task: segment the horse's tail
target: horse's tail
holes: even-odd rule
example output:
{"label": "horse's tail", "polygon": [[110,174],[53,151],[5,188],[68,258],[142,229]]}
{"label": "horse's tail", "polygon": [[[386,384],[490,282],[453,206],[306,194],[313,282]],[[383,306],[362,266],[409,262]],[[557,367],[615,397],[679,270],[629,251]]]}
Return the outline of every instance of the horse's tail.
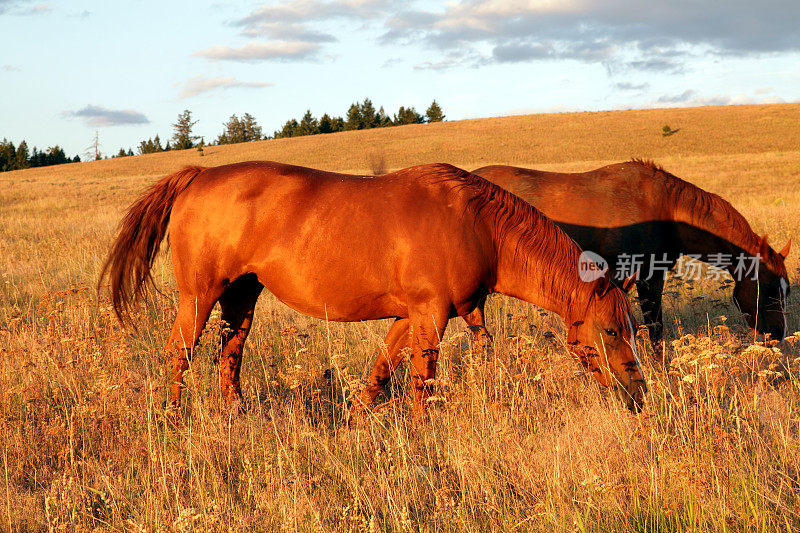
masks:
{"label": "horse's tail", "polygon": [[167,230],[172,208],[176,199],[205,167],[195,166],[188,166],[163,178],[151,186],[130,208],[121,223],[119,233],[112,246],[101,272],[99,284],[108,276],[113,308],[119,320],[124,324],[130,321],[130,313],[133,302],[142,296],[148,283],[152,283],[151,269]]}

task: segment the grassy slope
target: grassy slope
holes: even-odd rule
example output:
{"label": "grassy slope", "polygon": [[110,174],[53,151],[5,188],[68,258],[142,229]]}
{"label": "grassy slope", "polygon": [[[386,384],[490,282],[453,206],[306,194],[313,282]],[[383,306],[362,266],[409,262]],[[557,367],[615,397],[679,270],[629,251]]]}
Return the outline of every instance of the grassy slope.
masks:
{"label": "grassy slope", "polygon": [[[389,170],[436,160],[472,168],[493,162],[577,171],[631,157],[653,158],[677,175],[729,198],[759,230],[781,243],[800,228],[800,105],[777,105],[540,115],[462,121],[207,148],[203,157],[192,150],[0,174],[0,445],[2,452],[0,523],[21,530],[56,528],[174,529],[235,527],[344,530],[580,529],[643,530],[775,529],[786,522],[797,527],[799,482],[797,349],[787,345],[781,354],[764,347],[747,348],[751,341],[724,292],[673,282],[667,302],[670,338],[679,338],[669,370],[646,363],[652,391],[648,413],[632,419],[575,368],[560,344],[562,325],[557,318],[510,299],[494,299],[489,319],[497,341],[494,358],[471,352],[460,324],[454,324],[444,343],[435,423],[423,428],[406,419],[401,377],[370,427],[352,434],[336,425],[337,407],[319,400],[332,391],[356,391],[379,346],[387,324],[328,324],[294,314],[270,297],[261,298],[242,373],[249,414],[229,419],[216,408],[218,399],[211,365],[220,319],[213,317],[188,381],[190,398],[176,428],[166,429],[162,415],[161,345],[175,309],[169,260],[158,261],[155,277],[171,298],[157,299],[143,312],[138,333],[120,331],[103,297],[98,305],[92,286],[122,210],[148,182],[185,164],[215,165],[251,159],[272,159],[332,170],[366,173],[382,157]],[[790,308],[790,327],[799,329],[796,296]],[[665,123],[681,131],[667,138],[660,136]],[[798,252],[788,264],[795,280]],[[320,378],[331,368],[334,383]],[[790,378],[775,381],[777,370]]]}
{"label": "grassy slope", "polygon": [[[389,169],[445,160],[455,165],[467,168],[488,164],[542,164],[607,161],[631,158],[683,158],[700,156],[792,152],[800,151],[800,104],[714,107],[530,115],[479,119],[332,134],[207,148],[203,158],[194,150],[190,150],[79,164],[9,174],[6,178],[25,175],[71,176],[83,178],[101,178],[124,175],[153,175],[169,173],[181,165],[191,164],[216,165],[248,160],[274,160],[335,171],[362,172],[369,168],[371,156],[383,156]],[[665,123],[681,130],[674,135],[663,138],[660,130]]]}

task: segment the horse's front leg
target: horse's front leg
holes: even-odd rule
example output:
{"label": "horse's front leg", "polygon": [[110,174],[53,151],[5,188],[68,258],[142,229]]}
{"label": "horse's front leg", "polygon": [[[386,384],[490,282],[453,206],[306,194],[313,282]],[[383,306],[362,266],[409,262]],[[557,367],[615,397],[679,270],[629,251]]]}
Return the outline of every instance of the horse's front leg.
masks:
{"label": "horse's front leg", "polygon": [[425,305],[413,311],[410,316],[412,332],[412,349],[410,365],[411,377],[409,386],[412,396],[412,409],[416,418],[422,420],[427,418],[428,399],[432,394],[439,352],[439,344],[446,327],[448,320],[447,307],[441,306]]}
{"label": "horse's front leg", "polygon": [[485,316],[484,311],[486,300],[485,296],[479,302],[475,309],[470,313],[462,317],[466,324],[470,332],[471,340],[472,345],[484,350],[490,350],[493,344],[493,339],[485,324]]}

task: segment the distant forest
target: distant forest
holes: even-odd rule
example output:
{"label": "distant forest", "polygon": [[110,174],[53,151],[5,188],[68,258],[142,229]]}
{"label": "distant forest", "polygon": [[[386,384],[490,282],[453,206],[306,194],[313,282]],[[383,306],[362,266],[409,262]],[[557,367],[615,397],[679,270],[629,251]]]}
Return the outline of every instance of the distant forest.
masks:
{"label": "distant forest", "polygon": [[4,138],[0,143],[0,172],[36,167],[47,166],[80,161],[80,157],[77,155],[73,158],[67,157],[63,149],[58,145],[48,148],[43,151],[39,151],[35,146],[31,153],[27,144],[24,140],[16,148],[14,143]]}
{"label": "distant forest", "polygon": [[[363,102],[352,103],[344,116],[331,116],[326,113],[316,119],[308,109],[300,119],[292,118],[271,136],[263,134],[262,129],[252,115],[246,113],[240,118],[233,114],[224,125],[224,129],[214,142],[207,144],[200,136],[193,135],[192,130],[197,121],[193,121],[191,111],[186,110],[178,116],[177,122],[173,125],[173,137],[163,145],[158,135],[140,142],[136,149],[139,155],[179,149],[197,148],[202,151],[204,146],[242,143],[270,139],[286,138],[402,125],[441,122],[445,116],[439,104],[434,100],[423,115],[417,112],[414,107],[401,106],[393,116],[388,115],[382,106],[377,110],[370,99],[366,98]],[[35,146],[31,154],[24,139],[16,148],[11,141],[4,139],[0,144],[0,172],[82,161],[78,155],[70,159],[58,145],[39,151]],[[121,148],[114,157],[134,156],[133,148]],[[96,160],[106,158],[99,152],[96,138],[92,158]]]}
{"label": "distant forest", "polygon": [[443,121],[445,117],[439,104],[434,100],[424,116],[420,114],[412,107],[400,107],[397,113],[391,118],[381,106],[377,111],[369,98],[360,103],[352,104],[344,117],[331,117],[327,113],[318,119],[312,116],[309,109],[300,120],[291,119],[286,122],[281,130],[274,132],[273,138],[283,138],[319,134],[332,133],[340,131],[355,130]]}

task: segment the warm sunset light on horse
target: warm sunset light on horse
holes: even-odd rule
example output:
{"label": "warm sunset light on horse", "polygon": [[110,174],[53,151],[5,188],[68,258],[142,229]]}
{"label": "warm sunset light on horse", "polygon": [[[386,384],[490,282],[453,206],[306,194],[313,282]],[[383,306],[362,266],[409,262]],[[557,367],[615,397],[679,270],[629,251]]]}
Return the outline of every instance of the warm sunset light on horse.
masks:
{"label": "warm sunset light on horse", "polygon": [[[623,271],[620,257],[637,257],[641,260],[635,268],[640,274],[636,284],[643,313],[653,342],[660,343],[663,335],[662,294],[666,274],[682,255],[688,255],[728,271],[735,281],[734,298],[750,326],[776,340],[782,340],[786,335],[785,306],[789,289],[788,276],[784,261],[790,250],[791,240],[779,253],[772,249],[766,238],[756,235],[744,217],[725,200],[674,176],[650,162],[631,161],[577,174],[548,172],[505,166],[482,167],[474,172],[513,193],[539,209],[575,240],[584,249],[597,253],[608,261],[613,275],[620,279],[632,273]],[[756,269],[737,268],[742,260],[756,263]],[[481,325],[481,320],[477,315],[471,323]]]}
{"label": "warm sunset light on horse", "polygon": [[127,317],[130,302],[142,293],[161,241],[169,233],[174,268],[181,299],[168,347],[172,402],[180,403],[182,378],[191,352],[215,303],[219,301],[223,318],[233,332],[223,334],[219,371],[222,393],[229,405],[240,398],[241,355],[259,295],[264,287],[286,304],[305,314],[333,321],[357,321],[396,318],[369,381],[354,410],[370,404],[398,365],[403,347],[411,346],[413,409],[419,418],[425,415],[438,360],[438,344],[450,318],[472,312],[488,293],[496,292],[519,298],[559,313],[569,325],[568,345],[582,365],[604,385],[621,387],[631,409],[639,409],[647,389],[635,354],[634,327],[626,297],[605,276],[590,284],[580,280],[577,271],[579,248],[565,234],[532,207],[480,177],[448,165],[424,165],[377,177],[344,175],[270,162],[253,162],[212,168],[188,167],[157,182],[130,208],[104,269],[108,273],[115,310],[121,318]]}
{"label": "warm sunset light on horse", "polygon": [[800,1],[656,2],[605,0],[286,0],[163,2],[0,0],[2,123],[0,169],[0,532],[228,532],[423,533],[800,531],[800,254],[792,246],[800,228]]}

